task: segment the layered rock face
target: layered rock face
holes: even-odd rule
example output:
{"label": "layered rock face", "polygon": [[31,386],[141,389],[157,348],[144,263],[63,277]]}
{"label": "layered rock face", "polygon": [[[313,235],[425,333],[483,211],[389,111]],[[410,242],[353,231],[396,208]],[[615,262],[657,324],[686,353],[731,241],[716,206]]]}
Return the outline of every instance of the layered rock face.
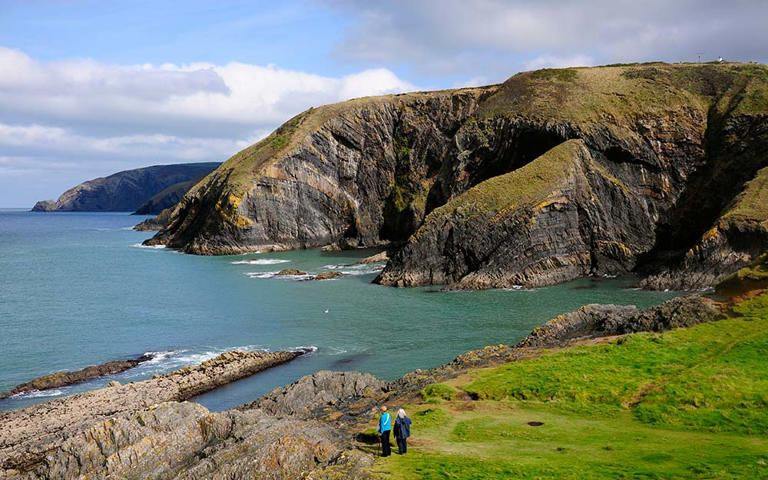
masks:
{"label": "layered rock face", "polygon": [[289,121],[269,137],[232,158],[190,191],[171,213],[167,227],[147,243],[168,245],[196,254],[231,254],[256,250],[316,247],[333,243],[343,247],[403,243],[377,281],[394,286],[445,284],[459,288],[476,288],[549,285],[585,275],[613,275],[637,270],[649,279],[643,284],[650,288],[698,288],[711,286],[768,248],[768,209],[762,207],[768,184],[763,180],[768,136],[768,67],[749,64],[677,65],[655,64],[526,72],[513,77],[503,84],[482,88],[361,99],[309,110]]}
{"label": "layered rock face", "polygon": [[63,193],[56,201],[48,200],[37,202],[31,211],[134,211],[141,208],[143,214],[157,214],[165,208],[175,205],[189,188],[217,167],[220,163],[194,163],[192,164],[162,165],[124,171],[105,177],[87,181]]}
{"label": "layered rock face", "polygon": [[468,89],[456,91],[412,94],[383,98],[363,99],[313,109],[294,118],[266,139],[236,155],[188,193],[173,212],[169,226],[147,243],[162,243],[195,254],[233,254],[257,250],[319,247],[336,241],[346,246],[372,246],[389,240],[407,238],[423,220],[429,188],[442,164],[450,156],[455,132],[476,109],[487,89]]}

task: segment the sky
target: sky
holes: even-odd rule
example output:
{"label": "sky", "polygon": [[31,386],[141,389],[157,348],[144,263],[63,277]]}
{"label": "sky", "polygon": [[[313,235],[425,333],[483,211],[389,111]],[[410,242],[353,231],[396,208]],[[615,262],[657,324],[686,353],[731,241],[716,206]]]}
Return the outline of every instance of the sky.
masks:
{"label": "sky", "polygon": [[549,67],[586,66],[620,62],[712,60],[720,56],[727,60],[768,62],[768,1],[600,0],[579,2],[556,0],[382,0],[377,2],[346,0],[247,1],[233,0],[130,0],[0,0],[0,207],[30,207],[38,200],[53,198],[82,181],[141,166],[223,160],[260,139],[290,117],[310,107],[361,96],[498,83],[520,71]]}

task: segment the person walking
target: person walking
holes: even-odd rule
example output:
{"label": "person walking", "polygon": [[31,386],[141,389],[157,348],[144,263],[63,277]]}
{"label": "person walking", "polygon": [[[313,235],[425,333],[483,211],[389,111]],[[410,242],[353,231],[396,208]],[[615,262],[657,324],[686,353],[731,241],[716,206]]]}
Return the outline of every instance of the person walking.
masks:
{"label": "person walking", "polygon": [[377,431],[380,435],[382,450],[382,456],[386,457],[391,455],[390,439],[391,425],[391,415],[387,411],[387,406],[382,406],[381,409],[382,413],[379,420]]}
{"label": "person walking", "polygon": [[394,428],[394,434],[398,447],[398,453],[402,455],[407,452],[407,439],[410,435],[410,428],[412,421],[407,416],[403,408],[399,408]]}

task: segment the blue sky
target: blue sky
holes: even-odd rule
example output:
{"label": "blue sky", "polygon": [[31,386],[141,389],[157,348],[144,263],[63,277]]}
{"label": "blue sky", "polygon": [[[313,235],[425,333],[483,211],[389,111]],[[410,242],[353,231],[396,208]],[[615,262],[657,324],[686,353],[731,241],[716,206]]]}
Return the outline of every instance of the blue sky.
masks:
{"label": "blue sky", "polygon": [[680,0],[675,2],[486,0],[400,1],[367,2],[351,0],[275,1],[156,1],[0,0],[0,207],[29,207],[38,199],[55,198],[67,188],[87,179],[145,165],[199,161],[220,161],[262,137],[292,115],[312,106],[359,96],[500,82],[522,69],[648,60],[691,61],[701,57],[766,62],[768,2],[735,0],[731,2]]}

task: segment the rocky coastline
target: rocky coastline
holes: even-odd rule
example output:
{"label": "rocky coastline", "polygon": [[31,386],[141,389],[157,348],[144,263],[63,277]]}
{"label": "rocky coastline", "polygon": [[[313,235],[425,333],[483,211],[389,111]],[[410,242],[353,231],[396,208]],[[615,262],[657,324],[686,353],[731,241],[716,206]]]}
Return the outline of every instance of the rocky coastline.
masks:
{"label": "rocky coastline", "polygon": [[588,306],[548,322],[516,345],[499,345],[463,354],[447,365],[411,373],[389,383],[363,373],[320,371],[245,405],[225,412],[210,412],[198,404],[183,401],[206,390],[230,381],[244,372],[257,371],[293,359],[299,352],[256,353],[230,352],[197,367],[190,367],[143,382],[114,386],[0,414],[0,477],[24,479],[87,478],[268,478],[366,478],[374,457],[359,444],[359,434],[382,403],[401,405],[413,399],[426,385],[452,378],[471,368],[484,367],[539,356],[546,350],[605,336],[641,331],[660,331],[720,319],[721,305],[699,295],[675,299],[647,310],[613,306]]}
{"label": "rocky coastline", "polygon": [[47,390],[80,383],[98,377],[120,373],[152,359],[153,355],[149,354],[145,354],[137,358],[120,361],[113,361],[95,366],[89,366],[77,371],[71,372],[58,372],[42,376],[30,381],[16,386],[10,390],[5,392],[0,392],[0,399],[27,392]]}
{"label": "rocky coastline", "polygon": [[768,170],[763,153],[768,146],[767,66],[752,64],[671,64],[655,63],[523,72],[501,84],[484,87],[367,98],[313,108],[288,121],[267,138],[237,154],[192,188],[166,216],[161,231],[146,243],[161,244],[195,254],[209,255],[320,247],[343,248],[395,246],[377,283],[400,287],[442,284],[461,289],[547,286],[587,275],[617,275],[633,272],[643,277],[642,288],[695,290],[712,287],[768,250]]}

